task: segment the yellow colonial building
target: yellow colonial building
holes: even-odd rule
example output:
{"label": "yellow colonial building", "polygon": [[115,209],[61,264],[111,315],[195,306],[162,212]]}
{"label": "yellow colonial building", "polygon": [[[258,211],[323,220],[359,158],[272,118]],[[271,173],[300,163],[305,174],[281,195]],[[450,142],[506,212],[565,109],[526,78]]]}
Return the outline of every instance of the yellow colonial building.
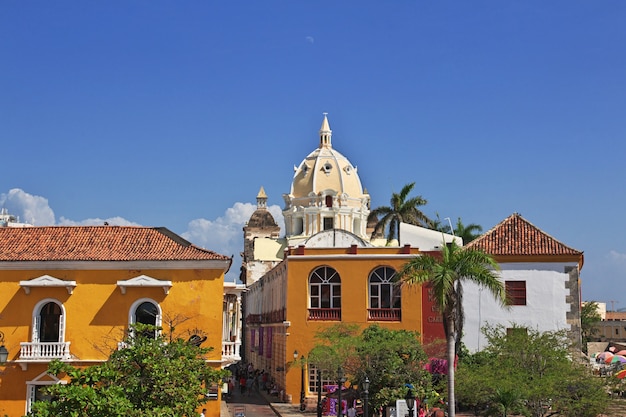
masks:
{"label": "yellow colonial building", "polygon": [[355,324],[362,328],[374,323],[391,329],[419,331],[424,343],[444,337],[440,318],[424,287],[401,287],[394,284],[395,274],[409,259],[432,250],[455,237],[413,226],[411,243],[406,245],[393,244],[389,246],[382,236],[372,236],[373,224],[368,224],[370,209],[370,196],[364,189],[355,166],[332,146],[332,132],[325,114],[319,134],[319,145],[295,168],[290,192],[284,195],[285,237],[278,238],[279,227],[267,209],[267,196],[262,187],[257,197],[257,209],[244,229],[244,249],[241,279],[248,285],[244,305],[245,335],[242,355],[254,368],[267,371],[284,400],[298,403],[302,394],[314,404],[317,387],[335,383],[330,380],[318,381],[318,371],[305,360],[315,344],[318,331],[340,323]]}
{"label": "yellow colonial building", "polygon": [[[217,369],[239,360],[240,337],[225,324],[238,316],[239,293],[236,288],[227,288],[228,295],[224,297],[224,275],[230,267],[232,259],[195,246],[165,228],[113,226],[79,227],[0,227],[0,343],[8,352],[8,360],[0,366],[0,415],[12,417],[23,416],[29,411],[32,403],[43,398],[40,391],[42,386],[64,382],[46,372],[49,362],[56,358],[78,366],[89,366],[106,360],[111,351],[118,348],[130,323],[160,324],[167,331],[184,338],[196,335],[207,339],[202,345],[216,348],[205,359]],[[208,401],[206,407],[210,416],[217,417],[220,413],[219,401]],[[219,392],[212,391],[210,395],[219,400]]]}

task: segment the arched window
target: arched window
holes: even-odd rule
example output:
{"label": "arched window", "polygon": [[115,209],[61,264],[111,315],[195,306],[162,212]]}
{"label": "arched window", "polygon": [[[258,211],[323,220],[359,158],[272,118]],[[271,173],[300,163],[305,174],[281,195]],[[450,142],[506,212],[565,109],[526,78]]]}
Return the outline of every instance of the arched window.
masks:
{"label": "arched window", "polygon": [[159,327],[161,324],[161,310],[159,304],[150,299],[139,299],[131,307],[129,317],[129,324],[133,324],[137,323],[151,325]]}
{"label": "arched window", "polygon": [[400,286],[395,284],[395,279],[396,271],[390,267],[385,266],[376,268],[370,273],[369,280],[369,298],[368,319],[376,321],[396,321],[401,319],[401,291]]}
{"label": "arched window", "polygon": [[144,301],[135,308],[134,315],[135,319],[134,322],[137,323],[152,325],[156,326],[157,321],[158,311],[157,307],[152,303],[148,301]]}
{"label": "arched window", "polygon": [[335,269],[327,266],[323,266],[315,269],[311,274],[309,280],[309,292],[310,296],[309,307],[309,319],[314,320],[341,320],[341,280],[339,275]]}
{"label": "arched window", "polygon": [[63,307],[57,300],[47,299],[38,303],[33,312],[33,328],[32,341],[36,343],[47,342],[58,343],[64,341],[64,326],[65,320]]}

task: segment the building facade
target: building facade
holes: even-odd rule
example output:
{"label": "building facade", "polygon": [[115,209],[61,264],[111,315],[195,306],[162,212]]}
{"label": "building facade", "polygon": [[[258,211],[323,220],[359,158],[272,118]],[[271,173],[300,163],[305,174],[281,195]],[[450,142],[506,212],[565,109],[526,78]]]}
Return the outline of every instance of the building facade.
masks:
{"label": "building facade", "polygon": [[[7,363],[0,365],[0,415],[14,417],[25,415],[34,401],[45,400],[40,390],[42,386],[64,382],[47,373],[48,363],[55,358],[79,366],[87,366],[103,362],[124,338],[130,324],[137,323],[155,324],[179,337],[186,338],[196,335],[206,339],[203,345],[216,348],[206,356],[207,362],[218,369],[239,360],[238,344],[240,340],[238,326],[233,330],[228,325],[238,319],[237,304],[242,289],[224,287],[224,275],[231,265],[231,258],[195,246],[165,228],[108,226],[74,227],[48,227],[0,228],[0,331],[4,336],[3,344],[9,353]],[[219,401],[210,401],[206,407],[210,416],[218,417],[220,413]]]}
{"label": "building facade", "polygon": [[[244,229],[244,246],[242,278],[248,284],[244,306],[244,357],[254,368],[268,372],[271,380],[286,401],[299,402],[301,393],[313,402],[318,386],[336,381],[319,381],[316,369],[305,360],[316,342],[315,337],[318,332],[339,323],[353,324],[361,328],[376,323],[391,329],[418,331],[424,343],[444,337],[441,319],[423,286],[394,286],[395,273],[410,259],[421,254],[418,239],[407,245],[386,246],[387,242],[381,235],[372,239],[373,223],[368,224],[370,197],[363,187],[356,167],[332,146],[332,132],[325,114],[320,130],[318,147],[295,166],[290,192],[284,195],[285,237],[277,237],[278,227],[266,208],[267,197],[262,188],[257,197],[257,209]],[[303,371],[306,375],[303,384],[301,378]]]}
{"label": "building facade", "polygon": [[469,283],[464,286],[464,299],[465,321],[463,341],[470,351],[478,351],[486,345],[486,339],[480,330],[486,325],[501,325],[507,328],[514,326],[529,328],[540,331],[555,331],[566,330],[576,349],[581,350],[581,320],[580,273],[584,261],[583,252],[569,247],[555,239],[535,226],[518,214],[514,213],[477,239],[471,242],[466,246],[480,249],[492,255],[500,267],[500,274],[510,300],[510,305],[505,309],[489,294],[477,286]]}

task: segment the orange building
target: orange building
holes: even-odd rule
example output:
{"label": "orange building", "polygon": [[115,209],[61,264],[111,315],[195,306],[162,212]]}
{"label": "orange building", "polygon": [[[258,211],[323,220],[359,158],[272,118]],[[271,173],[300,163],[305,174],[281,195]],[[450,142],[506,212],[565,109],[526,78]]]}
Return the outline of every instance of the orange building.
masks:
{"label": "orange building", "polygon": [[[129,325],[136,322],[161,325],[166,333],[175,328],[174,335],[187,338],[195,334],[208,337],[202,346],[216,347],[206,358],[212,366],[219,368],[239,359],[238,337],[229,338],[229,354],[223,357],[224,289],[224,275],[231,265],[230,258],[195,246],[164,228],[107,226],[86,227],[0,227],[0,331],[5,338],[1,343],[8,351],[8,361],[0,366],[0,415],[14,417],[25,415],[34,401],[45,400],[40,391],[41,386],[63,382],[46,372],[49,361],[59,358],[76,366],[87,366],[103,362],[122,340]],[[217,417],[220,413],[219,401],[210,401],[206,406],[209,416]]]}
{"label": "orange building", "polygon": [[[422,336],[422,343],[444,337],[439,315],[435,310],[422,286],[397,286],[393,284],[394,275],[409,259],[420,254],[419,249],[410,247],[361,247],[354,245],[348,247],[334,248],[311,248],[303,246],[287,249],[283,262],[258,281],[250,286],[246,295],[246,358],[255,368],[267,371],[283,393],[285,400],[298,403],[302,387],[306,395],[314,398],[319,383],[316,369],[312,366],[306,367],[308,377],[302,386],[300,363],[294,360],[294,352],[306,358],[314,345],[319,342],[314,338],[319,331],[339,323],[355,324],[362,328],[372,324],[378,324],[390,329],[418,331]],[[331,380],[322,380],[322,386],[335,383]]]}
{"label": "orange building", "polygon": [[[444,337],[441,319],[423,286],[401,287],[394,284],[395,274],[408,260],[424,252],[437,250],[437,246],[455,237],[417,227],[411,245],[399,245],[397,241],[389,242],[382,236],[372,235],[373,227],[370,217],[370,196],[363,187],[356,167],[332,146],[332,133],[325,115],[319,133],[319,145],[296,167],[289,193],[283,195],[284,202],[285,237],[277,237],[279,227],[267,209],[267,196],[262,187],[257,197],[257,209],[244,229],[244,247],[241,280],[248,285],[244,305],[245,335],[242,355],[254,368],[268,372],[283,399],[298,403],[302,391],[313,400],[320,382],[315,368],[304,364],[307,375],[303,385],[301,379],[301,357],[305,358],[317,342],[315,335],[320,330],[340,323],[355,324],[362,328],[375,323],[390,329],[418,331],[424,344]],[[322,386],[337,382],[321,381]]]}

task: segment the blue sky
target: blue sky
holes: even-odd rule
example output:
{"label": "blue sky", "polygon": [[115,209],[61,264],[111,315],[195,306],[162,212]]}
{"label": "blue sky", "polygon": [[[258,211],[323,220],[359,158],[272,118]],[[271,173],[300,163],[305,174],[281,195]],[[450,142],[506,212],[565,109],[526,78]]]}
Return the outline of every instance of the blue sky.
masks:
{"label": "blue sky", "polygon": [[583,298],[599,300],[620,309],[626,305],[626,248],[624,219],[626,166],[626,3],[622,1],[253,1],[6,1],[0,3],[0,142],[3,146],[0,168],[0,205],[34,224],[132,224],[164,226],[203,247],[235,257],[233,273],[239,270],[243,225],[254,209],[260,185],[265,187],[273,213],[279,218],[284,194],[289,192],[294,167],[317,146],[323,111],[329,113],[334,147],[354,163],[375,207],[388,204],[390,195],[415,180],[415,193],[429,200],[423,211],[491,228],[514,211],[567,245],[584,251]]}

